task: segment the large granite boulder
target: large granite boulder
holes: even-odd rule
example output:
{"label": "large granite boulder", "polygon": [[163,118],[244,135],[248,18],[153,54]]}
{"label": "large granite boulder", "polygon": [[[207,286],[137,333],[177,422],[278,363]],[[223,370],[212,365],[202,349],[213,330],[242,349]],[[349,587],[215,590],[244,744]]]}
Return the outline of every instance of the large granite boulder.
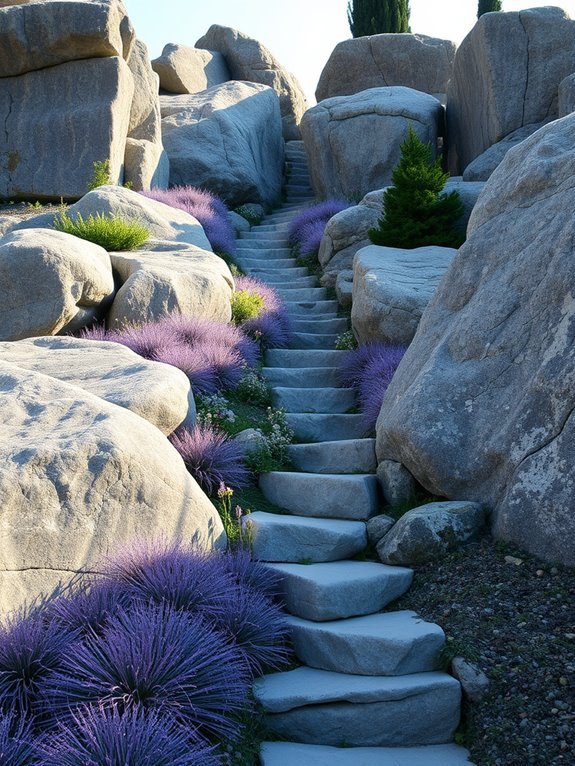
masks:
{"label": "large granite boulder", "polygon": [[359,251],[354,258],[354,269],[351,320],[354,333],[360,344],[377,341],[385,342],[394,345],[408,345],[413,338],[424,310],[457,251],[453,248],[430,246],[411,249],[403,249],[371,245]]}
{"label": "large granite boulder", "polygon": [[278,97],[271,88],[253,83],[231,81],[194,95],[161,97],[163,141],[170,160],[170,181],[171,185],[188,184],[203,187],[222,196],[231,207],[254,201],[270,206],[280,199],[283,176],[284,147]]}
{"label": "large granite boulder", "polygon": [[377,459],[401,461],[420,483],[434,494],[449,498],[465,497],[486,504],[493,512],[493,529],[496,536],[510,541],[547,560],[575,565],[575,490],[570,469],[575,448],[575,264],[574,260],[575,150],[573,142],[575,114],[549,124],[510,151],[488,181],[471,217],[467,242],[461,247],[423,316],[416,335],[385,396],[377,427]]}
{"label": "large granite boulder", "polygon": [[128,137],[126,141],[124,160],[124,179],[130,184],[130,188],[138,191],[159,188],[166,189],[169,184],[170,166],[168,157],[161,143]]}
{"label": "large granite boulder", "polygon": [[546,122],[558,118],[558,86],[563,79],[575,71],[575,24],[561,8],[546,7],[513,12],[482,15],[457,50],[452,78],[448,86],[447,113],[450,170],[454,174],[465,169],[467,165],[491,146],[522,126]]}
{"label": "large granite boulder", "polygon": [[469,182],[486,181],[501,162],[509,149],[521,142],[538,130],[544,123],[538,123],[533,125],[526,125],[514,131],[500,141],[492,145],[488,149],[473,160],[465,169],[463,173],[463,180]]}
{"label": "large granite boulder", "polygon": [[435,150],[442,111],[441,102],[429,95],[403,86],[368,89],[354,95],[329,98],[307,111],[302,120],[301,129],[306,151],[312,184],[316,195],[320,197],[360,198],[370,191],[390,184],[392,172],[400,157],[400,147],[406,137],[410,124],[423,142],[430,142]]}
{"label": "large granite boulder", "polygon": [[188,94],[200,92],[231,79],[225,59],[221,53],[177,44],[169,44],[164,46],[161,56],[152,61],[152,67],[159,77],[160,87],[165,91],[176,94]]}
{"label": "large granite boulder", "polygon": [[104,248],[68,234],[48,229],[30,229],[10,233],[0,240],[0,292],[2,296],[2,309],[0,313],[0,340],[13,340],[40,335],[53,335],[59,332],[70,331],[91,323],[104,303],[113,297],[114,283],[110,259]]}
{"label": "large granite boulder", "polygon": [[225,537],[217,512],[184,467],[182,459],[159,430],[135,414],[62,381],[2,361],[0,368],[0,520],[3,535],[0,550],[0,612],[5,613],[73,578],[79,572],[94,572],[116,548],[145,538],[195,540],[204,548],[223,544]]}
{"label": "large granite boulder", "polygon": [[236,30],[221,25],[212,25],[206,34],[196,42],[196,47],[219,52],[224,56],[232,79],[252,82],[266,85],[274,89],[279,96],[284,140],[296,140],[300,139],[299,124],[307,106],[305,96],[301,87],[295,77],[284,69],[267,48],[256,40]]}
{"label": "large granite boulder", "polygon": [[393,34],[389,33],[355,38],[338,43],[329,58],[321,74],[315,95],[318,102],[339,95],[350,95],[370,88],[401,85],[439,97],[446,93],[447,84],[451,76],[456,49],[455,42],[414,34]]}
{"label": "large granite boulder", "polygon": [[574,73],[563,79],[559,85],[558,92],[558,116],[563,117],[575,111],[575,73]]}
{"label": "large granite boulder", "polygon": [[[84,194],[93,172],[93,163],[109,159],[111,179],[119,183],[122,178],[125,146],[128,133],[134,89],[134,79],[126,62],[118,56],[74,61],[21,75],[0,79],[0,119],[4,128],[0,133],[0,197],[6,198],[47,200],[76,199]],[[64,1],[62,5],[75,5]]]}
{"label": "large granite boulder", "polygon": [[151,423],[168,435],[183,423],[194,422],[195,408],[188,378],[184,373],[172,366],[146,360],[121,344],[62,336],[64,337],[44,337],[0,343],[0,364],[7,362],[27,370],[35,371],[74,385],[111,403],[130,410]]}

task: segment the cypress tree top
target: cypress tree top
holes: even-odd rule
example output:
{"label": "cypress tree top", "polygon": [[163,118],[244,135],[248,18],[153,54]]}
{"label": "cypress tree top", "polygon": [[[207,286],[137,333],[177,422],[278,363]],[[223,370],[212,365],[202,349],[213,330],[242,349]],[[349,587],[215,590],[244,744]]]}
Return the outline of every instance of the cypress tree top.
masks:
{"label": "cypress tree top", "polygon": [[502,0],[479,0],[478,5],[478,11],[477,15],[478,19],[482,15],[489,12],[498,12],[502,10]]}
{"label": "cypress tree top", "polygon": [[362,36],[384,33],[401,33],[410,31],[409,24],[409,0],[349,0],[347,13],[349,25],[354,38]]}

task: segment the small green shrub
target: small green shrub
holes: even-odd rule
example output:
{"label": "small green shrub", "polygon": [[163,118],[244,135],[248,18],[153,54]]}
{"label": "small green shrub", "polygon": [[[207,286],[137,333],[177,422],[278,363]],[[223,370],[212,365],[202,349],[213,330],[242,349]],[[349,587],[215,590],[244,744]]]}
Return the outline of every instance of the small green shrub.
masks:
{"label": "small green shrub", "polygon": [[354,335],[352,329],[345,331],[339,335],[336,339],[335,346],[335,350],[351,350],[357,348],[358,344],[357,340]]}
{"label": "small green shrub", "polygon": [[259,317],[265,306],[264,298],[256,293],[246,290],[237,290],[232,296],[231,302],[232,314],[232,320],[236,325],[240,325],[247,321]]}
{"label": "small green shrub", "polygon": [[237,397],[245,402],[265,407],[271,405],[271,389],[262,375],[253,370],[247,370],[241,380],[235,392]]}
{"label": "small green shrub", "polygon": [[431,245],[459,248],[465,238],[463,231],[456,225],[464,211],[458,192],[441,193],[449,176],[443,172],[439,159],[433,160],[431,144],[422,142],[410,125],[407,137],[401,147],[401,158],[392,175],[393,185],[383,193],[383,215],[378,222],[378,227],[369,230],[370,240],[377,245],[407,249]]}
{"label": "small green shrub", "polygon": [[66,211],[62,210],[54,222],[54,227],[58,230],[92,242],[101,246],[109,252],[134,250],[148,240],[150,233],[147,228],[137,221],[120,218],[116,216],[105,216],[99,213],[95,215],[89,215],[86,221],[79,213],[73,221]]}
{"label": "small green shrub", "polygon": [[261,223],[264,217],[264,212],[261,206],[247,204],[235,208],[234,212],[241,216],[253,226],[258,225]]}
{"label": "small green shrub", "polygon": [[103,161],[93,161],[93,174],[87,186],[88,191],[91,191],[103,185],[108,185],[113,184],[110,171],[110,160],[107,159]]}

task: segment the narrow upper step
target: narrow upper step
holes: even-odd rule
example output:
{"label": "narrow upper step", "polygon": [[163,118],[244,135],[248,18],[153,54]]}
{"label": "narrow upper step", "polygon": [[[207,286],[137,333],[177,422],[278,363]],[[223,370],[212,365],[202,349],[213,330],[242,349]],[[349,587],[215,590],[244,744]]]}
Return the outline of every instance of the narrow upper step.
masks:
{"label": "narrow upper step", "polygon": [[294,466],[299,470],[319,474],[340,474],[375,473],[377,466],[377,462],[375,450],[375,439],[365,439],[330,441],[308,444],[293,444],[288,447],[289,457]]}
{"label": "narrow upper step", "polygon": [[327,289],[322,287],[300,288],[281,288],[277,289],[278,294],[286,301],[312,301],[314,302],[327,300]]}
{"label": "narrow upper step", "polygon": [[295,367],[334,367],[338,366],[345,352],[332,350],[305,350],[283,349],[271,349],[266,352],[266,361],[268,366]]}
{"label": "narrow upper step", "polygon": [[347,388],[311,388],[273,387],[272,392],[272,402],[275,407],[282,408],[287,412],[310,413],[346,413],[357,404],[355,390]]}
{"label": "narrow upper step", "polygon": [[257,512],[244,517],[244,525],[249,525],[252,555],[257,559],[270,562],[314,563],[334,561],[352,557],[364,550],[367,544],[366,525],[362,522],[312,518]]}
{"label": "narrow upper step", "polygon": [[290,739],[312,744],[386,747],[426,745],[447,743],[451,740],[459,722],[461,691],[458,681],[445,673],[433,672],[394,677],[371,677],[342,674],[302,667],[285,673],[276,673],[256,680],[253,687],[255,696],[268,714],[265,720],[273,732]]}
{"label": "narrow upper step", "polygon": [[408,748],[336,747],[288,742],[264,742],[261,747],[260,766],[474,766],[468,759],[468,751],[454,744],[434,745]]}
{"label": "narrow upper step", "polygon": [[271,386],[278,385],[285,387],[291,386],[300,388],[307,387],[337,387],[339,379],[338,372],[333,368],[322,367],[318,368],[293,368],[271,367],[264,367],[261,372]]}
{"label": "narrow upper step", "polygon": [[293,430],[298,441],[304,443],[361,439],[368,436],[365,420],[363,414],[340,414],[288,413],[286,417],[287,423]]}
{"label": "narrow upper step", "polygon": [[287,300],[283,300],[287,309],[290,314],[295,315],[309,316],[319,314],[324,314],[330,312],[332,312],[334,319],[337,315],[339,307],[337,300],[327,300],[311,302],[309,301],[299,301],[291,302]]}
{"label": "narrow upper step", "polygon": [[311,333],[295,332],[289,347],[300,349],[316,349],[333,350],[337,341],[338,335],[335,333],[321,333],[317,332]]}
{"label": "narrow upper step", "polygon": [[295,331],[309,333],[333,333],[338,334],[344,332],[348,326],[348,321],[345,317],[325,320],[317,319],[297,319],[293,320],[293,326]]}
{"label": "narrow upper step", "polygon": [[438,625],[424,621],[413,611],[394,611],[341,620],[320,623],[291,616],[287,617],[296,654],[303,664],[319,669],[356,675],[395,676],[437,670],[439,653],[445,642],[444,632]]}
{"label": "narrow upper step", "polygon": [[370,474],[360,474],[348,475],[300,473],[284,471],[261,474],[258,484],[266,498],[271,502],[292,514],[311,517],[345,519],[359,521],[365,521],[378,512],[379,505],[377,476]]}
{"label": "narrow upper step", "polygon": [[293,563],[268,564],[282,576],[282,591],[288,611],[292,614],[305,619],[323,622],[377,613],[408,590],[411,584],[414,572],[408,568],[388,566],[374,562],[348,561],[304,565]]}

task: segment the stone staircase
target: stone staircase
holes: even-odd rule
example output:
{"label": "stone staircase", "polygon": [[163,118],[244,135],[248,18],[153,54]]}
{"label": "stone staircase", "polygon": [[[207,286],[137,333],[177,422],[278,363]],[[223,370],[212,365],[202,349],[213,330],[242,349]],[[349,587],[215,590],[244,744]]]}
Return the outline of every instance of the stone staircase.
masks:
{"label": "stone staircase", "polygon": [[240,239],[238,264],[247,272],[275,287],[286,303],[296,330],[292,349],[268,351],[263,372],[272,387],[274,405],[284,408],[299,443],[289,447],[295,471],[274,472],[261,476],[260,487],[265,496],[285,512],[281,514],[257,512],[251,514],[254,556],[281,574],[295,651],[302,665],[294,670],[267,675],[255,683],[253,692],[265,711],[270,730],[282,741],[264,743],[261,753],[262,766],[377,766],[469,766],[465,749],[450,744],[460,718],[460,684],[452,677],[436,670],[437,657],[445,639],[441,628],[408,611],[382,612],[411,586],[413,570],[358,559],[367,545],[366,521],[379,510],[374,439],[366,438],[362,417],[348,412],[354,405],[353,392],[338,385],[337,368],[342,352],[333,350],[337,335],[347,328],[346,320],[338,317],[338,305],[292,257],[286,235],[290,219],[313,199],[302,142],[288,142],[286,155],[289,170],[286,203]]}

